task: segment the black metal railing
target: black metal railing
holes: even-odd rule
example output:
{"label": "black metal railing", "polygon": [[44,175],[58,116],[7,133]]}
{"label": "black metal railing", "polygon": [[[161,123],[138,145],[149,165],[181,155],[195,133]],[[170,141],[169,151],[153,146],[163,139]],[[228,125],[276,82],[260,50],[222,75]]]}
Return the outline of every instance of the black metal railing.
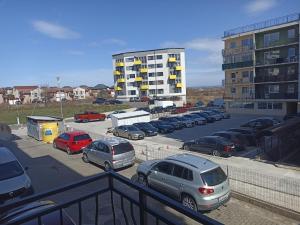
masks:
{"label": "black metal railing", "polygon": [[255,79],[255,83],[262,82],[274,82],[291,81],[298,81],[298,74],[284,75],[265,75],[265,73],[257,73]]}
{"label": "black metal railing", "polygon": [[[98,200],[102,195],[107,194],[110,202],[109,206],[111,211],[111,224],[119,224],[120,218],[120,214],[123,216],[122,220],[126,225],[131,224],[140,225],[149,224],[150,216],[155,224],[180,224],[173,218],[177,218],[179,213],[181,217],[187,217],[191,220],[200,224],[216,225],[220,225],[221,223],[202,214],[191,210],[183,206],[178,202],[171,199],[157,192],[142,186],[112,171],[110,171],[83,180],[72,184],[29,197],[23,199],[15,202],[9,203],[0,207],[0,212],[4,214],[8,211],[42,199],[48,199],[55,195],[65,194],[66,191],[71,191],[101,180],[107,183],[103,186],[98,186],[88,193],[81,192],[83,196],[73,196],[75,199],[68,200],[62,203],[58,203],[48,208],[43,209],[37,212],[20,217],[12,222],[5,223],[5,225],[15,225],[23,224],[29,221],[36,221],[38,225],[42,225],[43,217],[55,212],[59,212],[57,220],[63,225],[63,214],[65,209],[72,206],[77,206],[77,212],[74,214],[77,216],[79,225],[83,224],[83,218],[85,214],[83,203],[89,200],[93,200],[95,207],[95,215],[92,216],[94,221],[91,224],[99,225],[99,221],[103,221],[100,205],[104,203]],[[163,210],[153,210],[158,206],[149,204],[154,202],[149,199],[156,201],[159,204],[163,206]],[[167,212],[164,214],[165,207],[175,210],[175,213]],[[122,186],[124,185],[132,190],[132,193]],[[117,204],[117,198],[120,199],[120,205]],[[122,213],[117,214],[117,209]],[[118,182],[121,188],[117,186]],[[108,206],[106,201],[104,205]],[[91,211],[88,211],[90,217]]]}
{"label": "black metal railing", "polygon": [[298,60],[298,56],[294,56],[290,57],[284,57],[271,59],[265,60],[257,60],[256,62],[256,66],[267,66],[271,65],[270,66],[278,64],[291,63],[297,63],[299,59]]}
{"label": "black metal railing", "polygon": [[257,93],[256,91],[255,98],[258,99],[298,99],[298,92],[292,93]]}
{"label": "black metal railing", "polygon": [[246,67],[250,67],[253,66],[254,62],[253,64],[253,61],[243,61],[245,62],[240,62],[232,63],[222,64],[222,70],[231,69]]}

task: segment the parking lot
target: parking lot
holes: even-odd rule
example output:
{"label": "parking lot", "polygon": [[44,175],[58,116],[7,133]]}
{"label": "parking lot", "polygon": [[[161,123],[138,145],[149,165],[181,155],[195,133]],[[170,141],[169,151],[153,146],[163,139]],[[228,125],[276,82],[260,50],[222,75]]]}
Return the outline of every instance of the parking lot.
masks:
{"label": "parking lot", "polygon": [[[28,173],[32,181],[35,193],[39,193],[59,186],[68,184],[93,175],[103,172],[103,169],[95,165],[84,163],[81,159],[81,154],[69,155],[62,151],[55,149],[51,145],[38,142],[26,136],[24,132],[16,132],[20,138],[10,143],[1,143],[11,149],[23,165],[29,167]],[[233,198],[226,205],[221,207],[217,210],[207,213],[208,216],[218,220],[225,224],[297,224],[297,222],[291,219],[278,215],[269,211],[245,202]],[[139,141],[133,141],[136,143],[143,143],[148,145],[160,143],[180,147],[183,140],[191,139],[202,135],[206,135],[219,130],[237,126],[241,123],[251,119],[247,116],[236,115],[232,119],[224,120],[211,124],[189,128],[177,131],[171,134],[149,138]],[[106,132],[106,128],[110,127],[110,120],[103,122],[96,122],[84,124],[70,123],[68,125],[78,129],[85,130],[89,132],[93,138],[98,138]],[[135,166],[118,171],[121,174],[130,179],[135,179],[136,164]],[[90,218],[88,216],[83,220],[88,224]],[[81,192],[86,191],[82,188]]]}

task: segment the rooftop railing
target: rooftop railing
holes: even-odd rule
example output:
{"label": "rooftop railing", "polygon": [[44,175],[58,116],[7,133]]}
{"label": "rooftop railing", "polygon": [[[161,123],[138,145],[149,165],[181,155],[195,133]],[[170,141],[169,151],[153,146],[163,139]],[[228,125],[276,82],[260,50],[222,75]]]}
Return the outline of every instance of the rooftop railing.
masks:
{"label": "rooftop railing", "polygon": [[280,25],[296,21],[299,21],[300,17],[300,14],[298,13],[294,13],[296,14],[292,14],[285,16],[276,18],[253,24],[236,28],[230,30],[224,31],[224,38],[231,36],[256,30],[267,28],[274,26]]}

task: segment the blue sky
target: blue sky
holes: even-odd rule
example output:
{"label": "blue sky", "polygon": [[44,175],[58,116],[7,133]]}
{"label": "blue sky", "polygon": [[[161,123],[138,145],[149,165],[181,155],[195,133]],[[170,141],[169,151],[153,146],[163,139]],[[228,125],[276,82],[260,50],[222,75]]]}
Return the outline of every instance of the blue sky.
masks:
{"label": "blue sky", "polygon": [[221,51],[223,44],[221,38],[225,30],[293,13],[300,12],[300,0],[235,0],[220,1],[216,0],[187,0],[183,1],[165,0],[154,0],[150,1],[136,0],[121,1],[75,0],[28,0],[24,1],[10,0],[0,0],[0,86],[29,85],[56,85],[56,76],[60,76],[62,85],[70,85],[74,86],[84,84],[93,86],[99,83],[113,85],[112,72],[112,54],[126,51],[150,49],[166,47],[186,47],[186,60],[187,82],[189,86],[220,85],[223,78]]}

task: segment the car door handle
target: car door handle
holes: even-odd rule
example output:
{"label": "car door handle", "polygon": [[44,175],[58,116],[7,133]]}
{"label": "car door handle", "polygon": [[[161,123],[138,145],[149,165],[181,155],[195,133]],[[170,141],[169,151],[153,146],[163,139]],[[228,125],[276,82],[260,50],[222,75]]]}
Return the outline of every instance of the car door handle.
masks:
{"label": "car door handle", "polygon": [[184,184],[180,184],[180,187],[184,187]]}

